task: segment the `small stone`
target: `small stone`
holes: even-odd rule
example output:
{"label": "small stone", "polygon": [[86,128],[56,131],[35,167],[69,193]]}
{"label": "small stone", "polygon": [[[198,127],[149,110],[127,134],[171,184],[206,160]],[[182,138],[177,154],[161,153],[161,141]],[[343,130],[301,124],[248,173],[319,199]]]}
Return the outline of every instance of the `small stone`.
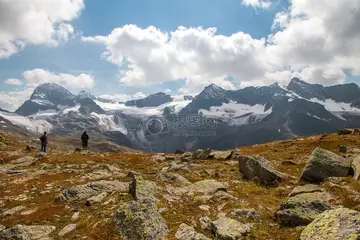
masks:
{"label": "small stone", "polygon": [[58,234],[58,236],[62,237],[67,234],[76,229],[77,225],[75,224],[69,224],[65,226]]}
{"label": "small stone", "polygon": [[175,156],[170,155],[166,155],[165,158],[165,160],[170,161],[175,160]]}
{"label": "small stone", "polygon": [[200,224],[202,229],[206,230],[210,230],[211,228],[211,219],[208,217],[201,217],[199,220]]}
{"label": "small stone", "polygon": [[204,211],[210,211],[210,206],[206,205],[200,205],[199,208],[200,209]]}
{"label": "small stone", "polygon": [[195,231],[194,227],[188,225],[184,223],[182,223],[179,227],[179,228],[175,234],[175,238],[179,240],[209,240],[211,239],[202,234]]}
{"label": "small stone", "polygon": [[37,208],[32,209],[28,210],[27,210],[20,213],[20,215],[29,215],[35,213],[37,210]]}
{"label": "small stone", "polygon": [[13,214],[22,210],[26,208],[25,206],[18,206],[16,207],[15,207],[3,212],[2,215],[4,216],[8,216],[13,215]]}
{"label": "small stone", "polygon": [[107,195],[107,193],[105,192],[103,192],[99,194],[92,197],[88,199],[87,199],[85,204],[86,206],[90,206],[96,203],[101,203],[103,200]]}
{"label": "small stone", "polygon": [[347,147],[343,145],[340,145],[339,148],[339,152],[344,153],[348,152],[347,151]]}
{"label": "small stone", "polygon": [[72,215],[71,222],[74,222],[78,220],[79,218],[79,213],[80,215],[79,211],[77,211]]}
{"label": "small stone", "polygon": [[261,217],[259,213],[254,209],[250,208],[251,209],[235,209],[235,210],[231,212],[231,215],[237,218],[242,219],[244,218],[249,219],[260,219]]}
{"label": "small stone", "polygon": [[0,232],[5,229],[6,229],[6,227],[0,224]]}
{"label": "small stone", "polygon": [[212,232],[213,232],[218,240],[231,240],[246,239],[246,237],[251,231],[253,224],[243,224],[235,220],[229,218],[223,217],[211,223],[212,228]]}

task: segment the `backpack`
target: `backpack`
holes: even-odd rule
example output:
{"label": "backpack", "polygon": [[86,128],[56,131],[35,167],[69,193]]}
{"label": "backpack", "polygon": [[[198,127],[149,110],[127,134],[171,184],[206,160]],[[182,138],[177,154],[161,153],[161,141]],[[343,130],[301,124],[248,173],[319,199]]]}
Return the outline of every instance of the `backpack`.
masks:
{"label": "backpack", "polygon": [[45,138],[43,134],[39,139],[43,142],[44,140],[45,142]]}

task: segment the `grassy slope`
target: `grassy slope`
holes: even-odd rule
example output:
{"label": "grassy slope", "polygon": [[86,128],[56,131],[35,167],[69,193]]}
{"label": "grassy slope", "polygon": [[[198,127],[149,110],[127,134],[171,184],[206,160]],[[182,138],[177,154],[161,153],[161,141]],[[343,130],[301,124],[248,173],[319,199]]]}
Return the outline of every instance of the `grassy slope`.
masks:
{"label": "grassy slope", "polygon": [[[16,176],[0,175],[0,209],[8,209],[20,205],[24,205],[29,209],[37,207],[38,211],[25,217],[17,213],[11,216],[0,218],[0,223],[8,227],[18,224],[45,224],[57,226],[56,233],[69,223],[74,209],[80,210],[80,217],[77,230],[67,235],[67,239],[79,239],[85,235],[89,239],[121,239],[117,234],[111,223],[111,216],[119,202],[131,200],[129,194],[109,196],[105,199],[114,198],[115,204],[103,205],[99,204],[89,207],[85,207],[83,202],[67,204],[54,203],[54,199],[63,188],[77,184],[83,184],[87,181],[82,178],[86,173],[96,170],[91,167],[97,164],[116,164],[124,174],[116,175],[110,178],[122,181],[131,181],[126,175],[129,171],[135,171],[143,173],[145,178],[156,181],[158,185],[165,186],[165,183],[156,178],[152,173],[160,171],[163,167],[167,166],[167,162],[158,162],[150,161],[151,154],[128,154],[122,153],[100,154],[96,153],[85,155],[79,153],[63,152],[54,151],[49,153],[47,157],[36,164],[45,163],[54,168],[58,166],[63,169],[70,165],[75,169],[81,169],[79,164],[87,164],[82,167],[83,174],[62,173],[50,175],[46,174],[39,175],[34,173]],[[210,237],[209,232],[204,232],[199,226],[198,218],[208,215],[212,219],[216,219],[216,215],[220,212],[225,212],[230,218],[232,209],[239,208],[254,208],[260,212],[262,219],[256,222],[256,226],[249,239],[298,239],[302,228],[281,228],[274,222],[273,215],[297,183],[293,181],[283,183],[281,188],[267,188],[242,179],[236,162],[212,161],[198,161],[202,165],[198,167],[191,167],[191,173],[179,173],[192,182],[205,179],[215,179],[228,184],[229,193],[238,198],[237,200],[220,201],[209,201],[204,203],[212,208],[209,213],[200,210],[198,206],[204,204],[193,197],[184,197],[178,202],[170,203],[161,197],[158,208],[167,208],[163,215],[170,229],[169,239],[174,239],[174,235],[179,225],[183,222],[195,226],[198,231],[204,233]],[[316,145],[337,153],[339,144],[355,148],[360,148],[360,136],[350,135],[341,136],[333,134],[324,137],[316,136],[305,138],[298,138],[286,141],[279,141],[252,147],[243,147],[239,150],[245,155],[252,155],[259,154],[270,160],[277,169],[294,176],[299,177],[309,155]],[[353,208],[360,205],[355,196],[360,189],[360,184],[349,178],[342,179],[330,179],[321,185],[333,193],[334,198],[333,203]],[[24,143],[18,142],[11,136],[0,134],[0,142],[6,143],[7,147],[1,150],[11,151],[24,149]],[[0,156],[6,163],[18,158],[5,155]],[[283,164],[283,160],[293,160],[298,165]],[[343,187],[343,191],[329,186],[335,183]],[[36,152],[26,153],[22,151],[21,155],[35,156]],[[28,199],[24,200],[20,198],[25,195]],[[48,189],[48,184],[52,184],[52,189]]]}

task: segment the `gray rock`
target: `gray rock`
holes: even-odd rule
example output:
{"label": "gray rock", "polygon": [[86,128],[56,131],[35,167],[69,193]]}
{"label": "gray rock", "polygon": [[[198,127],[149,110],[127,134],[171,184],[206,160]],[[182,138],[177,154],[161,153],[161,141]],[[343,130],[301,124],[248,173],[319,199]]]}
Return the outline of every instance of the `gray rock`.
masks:
{"label": "gray rock", "polygon": [[344,135],[351,134],[353,131],[351,129],[345,128],[343,129],[338,130],[338,135]]}
{"label": "gray rock", "polygon": [[237,159],[239,159],[239,165],[240,171],[244,176],[245,178],[265,184],[276,184],[284,179],[284,175],[277,171],[271,166],[270,162],[265,159],[265,158],[258,156],[241,156]]}
{"label": "gray rock", "polygon": [[170,155],[166,155],[165,157],[165,161],[166,160],[170,161],[175,160],[175,156]]}
{"label": "gray rock", "polygon": [[237,198],[228,193],[224,191],[217,191],[211,198],[211,200],[220,201],[232,199],[234,200],[237,199]]}
{"label": "gray rock", "polygon": [[128,192],[129,190],[129,183],[122,182],[116,181],[110,181],[100,180],[102,181],[91,182],[83,185],[79,185],[73,186],[64,190],[63,191],[57,199],[57,200],[62,201],[70,201],[81,200],[102,192],[109,192],[107,193],[116,192]]}
{"label": "gray rock", "polygon": [[289,195],[289,197],[292,197],[301,194],[306,193],[321,192],[325,191],[323,189],[316,185],[310,184],[306,184],[308,185],[299,186],[295,187]]}
{"label": "gray rock", "polygon": [[188,225],[184,223],[182,223],[175,234],[175,238],[179,240],[209,240],[211,239],[202,234],[195,231],[194,227]]}
{"label": "gray rock", "polygon": [[81,212],[77,211],[72,215],[71,221],[74,222],[78,220],[79,218],[80,213]]}
{"label": "gray rock", "polygon": [[107,196],[107,192],[103,192],[99,194],[89,198],[90,199],[87,199],[85,204],[86,206],[90,206],[96,203],[101,203],[106,196]]}
{"label": "gray rock", "polygon": [[236,209],[231,212],[231,215],[237,218],[238,219],[260,219],[261,217],[259,213],[254,209]]}
{"label": "gray rock", "polygon": [[191,173],[190,172],[190,170],[187,164],[179,163],[181,164],[175,163],[177,162],[172,162],[169,168],[168,167],[168,171],[181,172]]}
{"label": "gray rock", "polygon": [[200,149],[196,150],[193,154],[192,157],[192,159],[201,160],[205,160],[209,158],[211,152],[211,148],[210,150],[209,148],[204,150]]}
{"label": "gray rock", "polygon": [[205,230],[211,230],[211,219],[208,217],[201,217],[199,220],[201,228]]}
{"label": "gray rock", "polygon": [[137,175],[133,173],[131,173],[132,179],[129,190],[131,194],[135,200],[141,200],[148,199],[152,201],[156,201],[159,199],[159,195],[160,187],[157,186],[155,182],[147,180],[145,180],[140,176]]}
{"label": "gray rock", "polygon": [[21,225],[17,225],[11,228],[8,228],[0,232],[0,239],[5,240],[34,240],[43,239],[47,237],[52,232],[57,228],[53,226],[42,226],[38,225],[31,226]]}
{"label": "gray rock", "polygon": [[281,205],[279,210],[276,212],[275,216],[277,220],[281,225],[286,226],[300,226],[309,224],[311,222],[321,213],[332,208],[329,202],[331,200],[331,196],[325,192],[313,192],[309,193],[304,193],[296,195],[290,198]]}
{"label": "gray rock", "polygon": [[355,180],[360,180],[360,155],[356,157],[352,160],[351,166],[351,170],[353,175],[353,177]]}
{"label": "gray rock", "polygon": [[345,208],[337,208],[339,209],[329,210],[317,216],[315,220],[306,227],[301,234],[300,239],[303,240],[321,240],[325,239],[338,240],[356,240],[360,239],[360,213],[356,211]]}
{"label": "gray rock", "polygon": [[215,180],[209,179],[211,180],[206,180],[198,181],[187,187],[188,188],[190,193],[200,193],[210,195],[212,195],[219,191],[227,191],[227,187],[222,183]]}
{"label": "gray rock", "polygon": [[222,160],[226,160],[231,159],[233,152],[234,151],[212,151],[209,156],[210,158]]}
{"label": "gray rock", "polygon": [[162,154],[157,154],[153,155],[150,159],[150,160],[155,161],[164,161],[165,160],[165,156]]}
{"label": "gray rock", "polygon": [[11,161],[11,164],[13,164],[17,166],[18,167],[22,167],[29,166],[35,163],[36,162],[35,158],[34,158],[30,156],[26,156],[21,158],[20,158],[16,160]]}
{"label": "gray rock", "polygon": [[344,177],[348,176],[350,168],[350,161],[341,157],[336,154],[321,148],[316,148],[309,157],[309,159],[306,165],[300,178],[300,180],[304,180],[310,182],[319,182],[329,177]]}
{"label": "gray rock", "polygon": [[239,222],[236,220],[224,217],[222,217],[215,221],[211,222],[211,227],[216,239],[221,240],[231,240],[246,239],[246,237],[251,231],[253,224],[243,224]]}
{"label": "gray rock", "polygon": [[182,186],[186,186],[191,184],[191,182],[187,180],[187,179],[180,175],[175,173],[159,173],[158,175],[162,181],[168,182],[170,183],[174,183],[176,185]]}
{"label": "gray rock", "polygon": [[38,152],[36,155],[37,158],[43,158],[47,156],[48,155],[44,152]]}
{"label": "gray rock", "polygon": [[17,206],[8,210],[4,211],[2,214],[2,216],[9,216],[15,214],[15,213],[25,209],[26,207],[21,205],[19,206]]}
{"label": "gray rock", "polygon": [[77,225],[75,224],[69,224],[65,226],[58,234],[58,236],[62,237],[74,230],[76,229]]}
{"label": "gray rock", "polygon": [[114,215],[114,222],[120,234],[130,240],[152,240],[165,239],[168,233],[168,228],[164,220],[161,216],[158,210],[153,202],[149,200],[142,200],[138,201],[131,201],[128,203],[122,203],[117,210]]}

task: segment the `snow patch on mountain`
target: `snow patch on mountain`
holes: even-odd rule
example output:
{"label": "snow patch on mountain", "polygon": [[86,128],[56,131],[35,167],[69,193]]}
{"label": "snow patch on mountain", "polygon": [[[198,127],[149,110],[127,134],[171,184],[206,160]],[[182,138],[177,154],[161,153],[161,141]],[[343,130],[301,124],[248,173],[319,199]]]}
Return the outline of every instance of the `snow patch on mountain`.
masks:
{"label": "snow patch on mountain", "polygon": [[272,108],[270,108],[265,111],[265,105],[257,104],[252,106],[250,105],[233,102],[223,103],[222,106],[214,106],[209,109],[211,110],[200,109],[198,114],[202,114],[206,116],[212,116],[222,118],[226,120],[229,125],[235,125],[239,126],[242,125],[256,122],[260,121],[272,112]]}
{"label": "snow patch on mountain", "polygon": [[78,112],[81,106],[80,104],[76,104],[75,106],[64,109],[62,111],[63,114],[67,114],[71,111]]}
{"label": "snow patch on mountain", "polygon": [[117,125],[114,121],[114,116],[112,115],[98,114],[94,112],[92,112],[91,115],[92,117],[96,118],[99,125],[104,131],[119,131],[124,134],[126,135],[127,134],[127,130],[122,120],[120,118],[118,124]]}
{"label": "snow patch on mountain", "polygon": [[29,131],[37,133],[42,133],[46,131],[48,132],[52,129],[52,125],[46,121],[41,119],[37,119],[33,117],[26,117],[13,113],[8,113],[0,111],[0,116],[9,121],[13,124],[23,128]]}

